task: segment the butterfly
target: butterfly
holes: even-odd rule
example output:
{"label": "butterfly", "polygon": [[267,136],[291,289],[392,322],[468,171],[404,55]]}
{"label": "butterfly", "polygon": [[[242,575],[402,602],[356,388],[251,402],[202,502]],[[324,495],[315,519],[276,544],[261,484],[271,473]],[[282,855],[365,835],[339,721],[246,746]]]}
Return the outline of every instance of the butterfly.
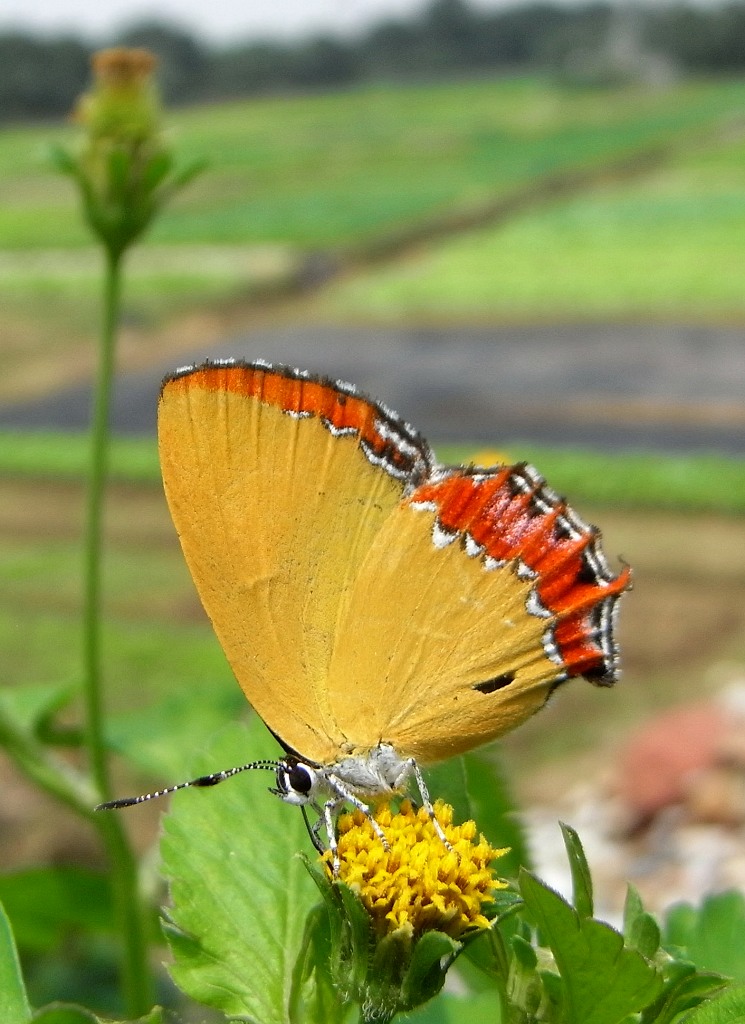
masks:
{"label": "butterfly", "polygon": [[276,772],[275,794],[319,813],[311,835],[318,848],[321,819],[333,849],[335,812],[346,802],[368,812],[369,803],[402,791],[413,775],[426,806],[431,807],[420,767],[463,753],[511,730],[542,708],[557,686],[578,675],[604,687],[615,683],[619,664],[614,625],[618,598],[631,584],[628,566],[615,575],[606,563],[597,529],[585,523],[530,465],[441,466],[423,437],[395,413],[348,384],[262,361],[246,363],[230,360],[182,368],[164,379],[159,400],[159,450],[165,493],[192,578],[244,695],[286,751],[276,762],[256,762],[154,793],[102,806],[123,806],[189,785],[211,785],[247,768],[268,767]]}

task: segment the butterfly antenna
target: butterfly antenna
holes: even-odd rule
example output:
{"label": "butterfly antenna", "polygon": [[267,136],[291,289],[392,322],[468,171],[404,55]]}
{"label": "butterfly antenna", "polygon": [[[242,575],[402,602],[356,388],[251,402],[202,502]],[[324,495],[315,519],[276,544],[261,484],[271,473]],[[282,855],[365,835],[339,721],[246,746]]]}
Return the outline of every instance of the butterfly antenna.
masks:
{"label": "butterfly antenna", "polygon": [[175,792],[190,787],[208,787],[213,786],[247,770],[264,769],[276,771],[280,765],[277,761],[267,760],[260,760],[215,773],[206,775],[159,790],[137,796],[118,799],[101,803],[94,808],[95,811],[117,809],[137,805]]}

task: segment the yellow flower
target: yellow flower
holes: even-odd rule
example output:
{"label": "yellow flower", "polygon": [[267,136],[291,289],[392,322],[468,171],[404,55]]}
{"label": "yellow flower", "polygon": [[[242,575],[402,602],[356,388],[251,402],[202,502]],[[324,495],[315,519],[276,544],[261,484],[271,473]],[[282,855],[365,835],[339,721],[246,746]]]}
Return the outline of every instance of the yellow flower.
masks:
{"label": "yellow flower", "polygon": [[[506,888],[506,883],[496,878],[489,864],[508,850],[492,848],[481,835],[476,843],[476,825],[472,820],[458,826],[452,824],[453,808],[441,801],[435,802],[434,813],[452,849],[447,848],[438,836],[428,813],[424,808],[415,810],[407,799],[395,814],[387,803],[380,806],[373,816],[384,832],[388,845],[387,850],[376,834],[368,817],[358,811],[342,815],[338,824],[338,878],[356,892],[369,914],[379,936],[403,928],[414,937],[434,929],[457,939],[466,931],[488,927],[489,922],[482,912],[483,904],[491,902],[492,891]],[[329,875],[333,876],[333,854],[329,850],[322,856]]]}

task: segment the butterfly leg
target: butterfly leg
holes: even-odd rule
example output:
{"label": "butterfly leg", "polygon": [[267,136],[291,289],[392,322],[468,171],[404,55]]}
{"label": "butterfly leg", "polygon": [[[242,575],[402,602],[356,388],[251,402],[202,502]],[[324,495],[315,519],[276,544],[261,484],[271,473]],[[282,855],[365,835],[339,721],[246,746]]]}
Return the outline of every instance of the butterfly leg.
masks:
{"label": "butterfly leg", "polygon": [[452,846],[447,839],[441,826],[435,815],[434,810],[424,778],[420,768],[414,759],[410,758],[407,763],[410,771],[414,775],[422,802],[422,805],[425,809],[431,821],[436,834],[443,844],[448,850],[452,850]]}
{"label": "butterfly leg", "polygon": [[382,828],[374,818],[371,812],[370,806],[357,797],[337,776],[330,774],[327,777],[328,783],[341,799],[339,802],[345,801],[350,803],[368,819],[374,832],[383,845],[386,850],[390,848]]}

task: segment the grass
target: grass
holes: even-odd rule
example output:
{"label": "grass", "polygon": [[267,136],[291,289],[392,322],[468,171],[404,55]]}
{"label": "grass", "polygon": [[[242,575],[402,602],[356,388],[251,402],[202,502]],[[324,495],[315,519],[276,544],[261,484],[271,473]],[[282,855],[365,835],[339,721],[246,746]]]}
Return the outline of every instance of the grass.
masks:
{"label": "grass", "polygon": [[[257,100],[172,112],[168,128],[183,159],[208,155],[211,168],[177,199],[130,261],[125,296],[126,321],[144,353],[149,331],[172,318],[205,308],[222,311],[248,303],[268,286],[291,279],[306,251],[363,249],[385,235],[452,209],[469,208],[567,169],[598,168],[624,155],[711,136],[676,176],[652,175],[642,191],[612,189],[520,218],[501,231],[473,233],[418,259],[343,284],[315,312],[319,317],[494,317],[673,315],[741,315],[742,305],[737,268],[744,216],[741,185],[742,147],[716,144],[716,130],[743,109],[745,82],[687,82],[667,92],[578,90],[531,77],[409,87],[372,87],[335,94]],[[44,149],[53,143],[74,143],[72,127],[36,126],[0,130],[0,296],[2,343],[7,369],[0,391],[7,395],[37,390],[49,376],[68,380],[74,366],[84,365],[79,345],[96,331],[101,267],[80,220],[71,184],[51,171]]]}
{"label": "grass", "polygon": [[[175,112],[169,116],[173,139],[184,157],[209,156],[212,169],[163,215],[151,237],[154,244],[261,244],[277,242],[314,248],[351,242],[450,203],[480,198],[565,167],[599,163],[640,147],[662,143],[705,128],[738,111],[745,97],[745,85],[734,82],[687,84],[670,93],[630,89],[613,92],[564,88],[537,78],[483,80],[412,87],[372,87],[334,94],[254,100]],[[87,241],[69,186],[44,165],[44,145],[74,140],[74,129],[14,128],[0,132],[0,167],[5,199],[0,216],[0,248],[17,250],[83,247]]]}

